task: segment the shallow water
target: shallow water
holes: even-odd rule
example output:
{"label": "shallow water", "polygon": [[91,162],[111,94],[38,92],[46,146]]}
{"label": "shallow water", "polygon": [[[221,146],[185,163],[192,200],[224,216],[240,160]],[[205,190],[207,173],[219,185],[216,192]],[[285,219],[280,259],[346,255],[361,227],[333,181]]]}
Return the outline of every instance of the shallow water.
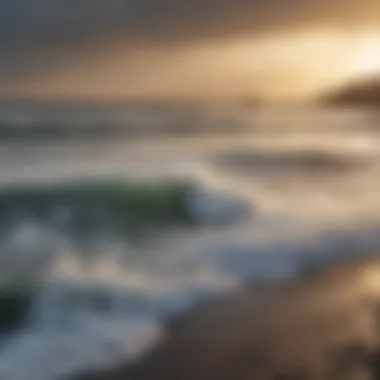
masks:
{"label": "shallow water", "polygon": [[[2,183],[35,181],[40,182],[116,174],[127,177],[151,177],[176,176],[189,177],[203,184],[212,192],[226,192],[242,198],[255,208],[250,219],[232,226],[199,228],[188,230],[175,228],[138,245],[118,239],[117,235],[94,236],[88,243],[87,250],[92,259],[84,264],[83,255],[66,236],[24,219],[23,226],[26,242],[12,257],[14,267],[21,273],[38,272],[43,266],[44,287],[30,313],[30,326],[9,339],[0,352],[0,377],[8,379],[53,380],[60,376],[91,368],[108,366],[125,359],[131,360],[163,336],[162,322],[167,316],[183,311],[202,297],[239,288],[244,282],[260,277],[291,276],[298,272],[301,255],[324,259],[334,255],[374,251],[380,247],[379,221],[380,179],[380,137],[377,118],[368,113],[348,111],[284,109],[255,111],[235,110],[223,118],[214,110],[202,117],[192,117],[188,110],[181,116],[151,114],[144,119],[145,136],[108,137],[104,139],[11,141],[0,143],[0,179]],[[182,134],[163,130],[169,120],[179,123],[179,129],[194,127],[197,132]],[[0,258],[6,262],[1,266],[9,269],[9,249],[3,245]],[[222,120],[224,133],[217,132],[217,125]]]}

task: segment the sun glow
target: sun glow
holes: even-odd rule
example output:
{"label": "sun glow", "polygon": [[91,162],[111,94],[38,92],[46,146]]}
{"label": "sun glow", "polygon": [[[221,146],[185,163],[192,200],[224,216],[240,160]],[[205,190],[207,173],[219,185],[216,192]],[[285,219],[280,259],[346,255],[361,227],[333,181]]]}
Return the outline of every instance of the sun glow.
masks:
{"label": "sun glow", "polygon": [[354,71],[356,75],[361,76],[365,76],[380,75],[380,39],[378,33],[375,39],[375,37],[366,40],[359,52],[357,57],[354,61]]}

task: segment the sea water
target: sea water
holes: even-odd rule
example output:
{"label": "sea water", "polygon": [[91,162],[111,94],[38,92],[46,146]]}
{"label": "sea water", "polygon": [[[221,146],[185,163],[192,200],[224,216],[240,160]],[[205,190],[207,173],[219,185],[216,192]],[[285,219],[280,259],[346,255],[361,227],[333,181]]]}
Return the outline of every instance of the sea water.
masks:
{"label": "sea water", "polygon": [[[379,117],[368,111],[308,109],[254,109],[163,111],[149,110],[108,114],[106,122],[119,123],[125,134],[104,134],[101,138],[15,139],[0,143],[0,180],[3,185],[11,183],[48,183],[87,177],[91,178],[116,175],[130,179],[174,177],[189,178],[203,186],[209,197],[206,202],[198,204],[197,212],[215,213],[212,203],[213,198],[233,197],[250,212],[231,223],[218,223],[213,218],[195,228],[171,228],[137,243],[123,239],[115,233],[95,234],[87,240],[87,253],[92,259],[83,261],[83,252],[63,233],[36,221],[28,215],[19,215],[13,233],[2,238],[0,253],[2,279],[11,273],[20,277],[39,277],[42,285],[22,328],[3,339],[0,351],[0,380],[51,380],[67,378],[76,373],[105,368],[136,359],[164,338],[163,324],[166,318],[184,312],[199,300],[238,289],[250,280],[295,276],[304,262],[316,262],[338,256],[375,253],[380,246],[379,222],[380,218],[380,146]],[[89,121],[95,117],[87,110]]]}

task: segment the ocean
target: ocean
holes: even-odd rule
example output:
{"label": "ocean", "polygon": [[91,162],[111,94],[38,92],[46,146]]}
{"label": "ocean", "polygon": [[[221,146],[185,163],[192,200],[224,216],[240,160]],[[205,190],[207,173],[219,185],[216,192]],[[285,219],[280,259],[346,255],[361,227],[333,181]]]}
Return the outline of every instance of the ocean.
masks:
{"label": "ocean", "polygon": [[[21,209],[13,215],[12,229],[0,236],[0,270],[4,279],[12,271],[40,278],[39,288],[21,327],[3,336],[0,349],[0,379],[21,380],[60,380],[89,369],[112,367],[121,362],[134,360],[164,337],[164,323],[167,318],[187,310],[199,300],[238,289],[251,280],[295,276],[305,262],[316,262],[346,255],[375,254],[380,245],[380,115],[368,110],[282,107],[252,109],[232,107],[153,108],[61,109],[57,111],[0,109],[0,118],[7,127],[0,142],[0,186],[58,183],[114,176],[128,180],[171,178],[191,180],[206,189],[210,196],[227,196],[238,200],[250,211],[245,218],[229,223],[208,223],[195,226],[177,226],[151,231],[138,241],[124,239],[110,227],[95,231],[87,237],[85,246],[79,246],[63,231],[41,222]],[[44,132],[32,133],[38,125],[44,125]]]}

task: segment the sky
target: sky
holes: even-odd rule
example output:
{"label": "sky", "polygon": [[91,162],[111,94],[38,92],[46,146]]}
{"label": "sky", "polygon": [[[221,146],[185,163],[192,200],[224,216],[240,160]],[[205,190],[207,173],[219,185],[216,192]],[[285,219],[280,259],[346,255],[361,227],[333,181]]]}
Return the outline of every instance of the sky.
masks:
{"label": "sky", "polygon": [[376,0],[0,0],[0,98],[129,99],[153,98],[204,99],[238,99],[254,95],[270,99],[308,98],[355,77],[380,73],[380,1]]}

